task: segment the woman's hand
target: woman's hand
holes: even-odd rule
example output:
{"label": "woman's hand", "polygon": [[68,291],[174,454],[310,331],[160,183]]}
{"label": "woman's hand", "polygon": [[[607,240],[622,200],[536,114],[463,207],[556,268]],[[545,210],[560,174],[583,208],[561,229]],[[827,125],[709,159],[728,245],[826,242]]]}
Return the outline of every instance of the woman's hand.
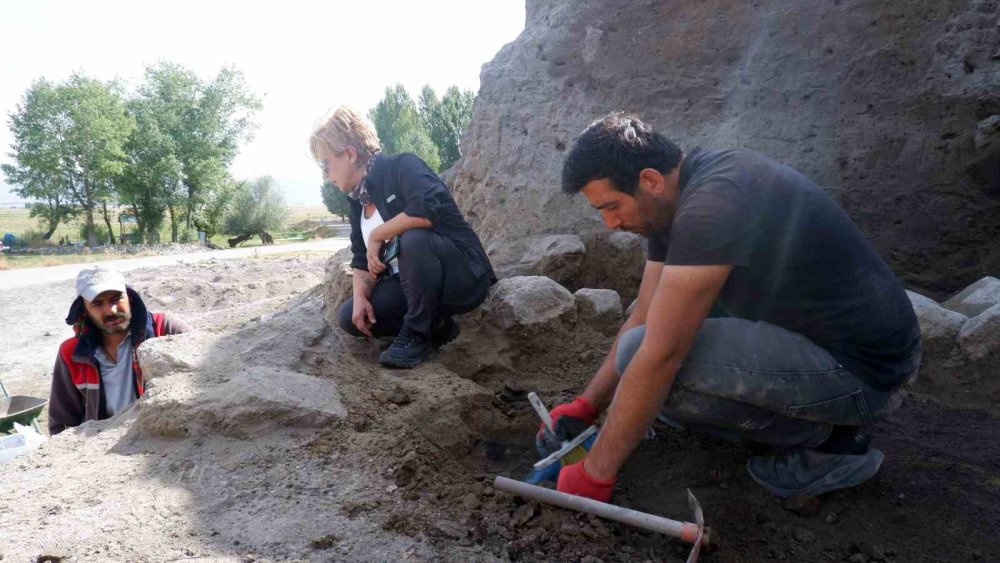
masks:
{"label": "woman's hand", "polygon": [[356,328],[363,334],[372,338],[370,328],[376,321],[373,308],[370,301],[355,295],[353,300],[352,321]]}
{"label": "woman's hand", "polygon": [[376,237],[374,230],[368,242],[367,240],[367,249],[368,271],[374,276],[378,276],[387,266],[381,262],[379,255],[385,240]]}

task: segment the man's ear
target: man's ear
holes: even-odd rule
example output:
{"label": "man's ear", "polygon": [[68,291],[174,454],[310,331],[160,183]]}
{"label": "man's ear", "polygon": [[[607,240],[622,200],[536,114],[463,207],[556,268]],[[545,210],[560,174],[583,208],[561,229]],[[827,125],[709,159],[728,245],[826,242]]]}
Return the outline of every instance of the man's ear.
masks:
{"label": "man's ear", "polygon": [[356,165],[358,158],[358,152],[355,146],[347,145],[345,148],[345,152],[347,155],[350,163]]}
{"label": "man's ear", "polygon": [[658,171],[652,168],[644,168],[639,172],[638,188],[643,190],[649,194],[655,196],[662,195],[666,189],[666,178]]}

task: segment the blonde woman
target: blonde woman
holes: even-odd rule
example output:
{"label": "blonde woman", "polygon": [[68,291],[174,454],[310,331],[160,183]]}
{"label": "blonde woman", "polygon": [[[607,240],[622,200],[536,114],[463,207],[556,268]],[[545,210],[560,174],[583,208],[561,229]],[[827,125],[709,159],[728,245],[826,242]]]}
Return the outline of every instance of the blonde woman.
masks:
{"label": "blonde woman", "polygon": [[[465,220],[443,180],[418,157],[408,153],[383,155],[375,128],[365,117],[347,106],[340,106],[314,131],[309,146],[326,179],[350,197],[350,214],[353,279],[353,296],[339,307],[339,324],[344,331],[355,336],[377,337],[394,336],[393,344],[379,356],[381,364],[409,369],[420,364],[431,351],[458,337],[459,325],[452,316],[470,311],[483,302],[496,278],[479,238]],[[383,245],[399,236],[397,257],[386,265],[379,256]]]}

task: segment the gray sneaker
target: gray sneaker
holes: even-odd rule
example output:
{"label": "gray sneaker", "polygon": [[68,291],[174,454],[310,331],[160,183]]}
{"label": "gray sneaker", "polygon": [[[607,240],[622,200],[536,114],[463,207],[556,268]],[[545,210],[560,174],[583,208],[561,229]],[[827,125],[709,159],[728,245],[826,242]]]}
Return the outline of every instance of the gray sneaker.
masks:
{"label": "gray sneaker", "polygon": [[799,447],[776,455],[751,457],[747,463],[747,469],[752,478],[764,488],[781,497],[789,497],[797,495],[817,496],[832,491],[858,485],[865,482],[877,473],[884,459],[884,454],[879,450],[870,447],[865,454],[855,455],[823,453],[816,450]]}

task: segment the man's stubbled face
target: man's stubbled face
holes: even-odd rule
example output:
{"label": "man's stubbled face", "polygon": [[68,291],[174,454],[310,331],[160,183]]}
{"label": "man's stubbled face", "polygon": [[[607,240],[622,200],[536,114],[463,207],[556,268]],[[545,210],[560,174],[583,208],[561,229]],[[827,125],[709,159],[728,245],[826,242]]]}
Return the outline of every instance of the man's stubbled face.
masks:
{"label": "man's stubbled face", "polygon": [[84,300],[85,307],[89,316],[96,327],[106,334],[122,333],[128,330],[131,316],[127,294],[116,291],[107,291],[100,294],[92,301]]}

